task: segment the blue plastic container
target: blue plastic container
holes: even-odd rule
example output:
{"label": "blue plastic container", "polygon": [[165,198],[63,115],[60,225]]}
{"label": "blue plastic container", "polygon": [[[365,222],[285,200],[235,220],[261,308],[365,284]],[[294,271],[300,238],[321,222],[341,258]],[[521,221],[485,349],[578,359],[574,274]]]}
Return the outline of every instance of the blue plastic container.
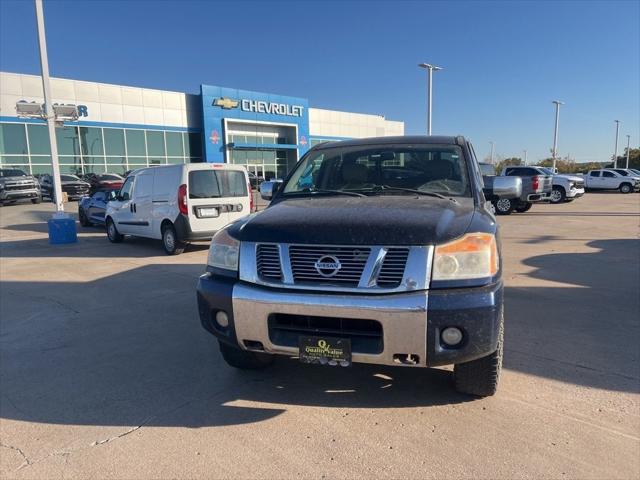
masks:
{"label": "blue plastic container", "polygon": [[76,223],[74,219],[69,217],[64,218],[53,218],[48,220],[48,224],[49,244],[65,244],[77,242],[77,234]]}

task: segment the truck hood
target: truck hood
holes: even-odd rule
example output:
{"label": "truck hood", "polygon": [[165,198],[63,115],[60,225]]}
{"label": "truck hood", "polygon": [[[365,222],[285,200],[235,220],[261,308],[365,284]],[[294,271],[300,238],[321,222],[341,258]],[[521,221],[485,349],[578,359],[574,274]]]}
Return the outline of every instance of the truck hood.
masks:
{"label": "truck hood", "polygon": [[557,174],[553,176],[567,179],[571,181],[584,181],[584,177],[582,176],[567,174]]}
{"label": "truck hood", "polygon": [[32,182],[36,180],[35,177],[29,175],[27,176],[16,176],[4,177],[0,177],[0,181],[1,183],[10,182],[26,182],[24,181]]}
{"label": "truck hood", "polygon": [[312,244],[375,245],[419,245],[442,244],[461,236],[466,232],[474,213],[473,198],[457,198],[455,203],[447,199],[423,196],[418,197],[406,195],[400,196],[383,195],[367,197],[325,197],[289,199],[275,203],[262,212],[251,216],[233,227],[230,233],[241,241]]}

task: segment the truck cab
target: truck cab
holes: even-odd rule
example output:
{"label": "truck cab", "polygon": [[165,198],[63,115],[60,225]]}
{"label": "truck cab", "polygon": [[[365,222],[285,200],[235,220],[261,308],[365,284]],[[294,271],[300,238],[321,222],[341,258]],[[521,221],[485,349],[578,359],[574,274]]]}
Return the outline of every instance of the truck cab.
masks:
{"label": "truck cab", "polygon": [[499,229],[488,200],[494,196],[519,197],[522,183],[517,177],[495,177],[489,186],[484,184],[471,144],[463,137],[428,136],[424,137],[387,137],[324,143],[310,149],[282,183],[264,182],[261,194],[272,203],[263,211],[240,220],[219,231],[212,239],[206,273],[200,277],[196,291],[202,327],[217,338],[224,359],[235,368],[260,368],[269,365],[275,355],[297,357],[301,362],[344,367],[356,362],[414,368],[454,364],[455,385],[459,391],[480,396],[491,395],[496,392],[503,351],[503,284]]}

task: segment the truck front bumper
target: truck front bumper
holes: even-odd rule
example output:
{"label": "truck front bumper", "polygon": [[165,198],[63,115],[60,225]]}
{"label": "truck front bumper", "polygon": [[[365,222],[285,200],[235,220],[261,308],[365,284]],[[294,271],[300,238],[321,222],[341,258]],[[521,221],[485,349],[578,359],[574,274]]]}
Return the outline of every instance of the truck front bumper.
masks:
{"label": "truck front bumper", "polygon": [[0,192],[0,201],[10,201],[24,199],[29,199],[36,198],[40,196],[40,190],[36,189],[16,190],[4,190],[3,188]]}
{"label": "truck front bumper", "polygon": [[[202,326],[221,341],[242,349],[292,356],[298,355],[297,342],[291,337],[301,330],[292,328],[289,334],[278,325],[277,319],[282,317],[295,320],[291,326],[299,326],[312,319],[312,326],[305,331],[305,335],[350,338],[355,333],[352,319],[379,325],[377,329],[366,331],[364,335],[378,335],[379,350],[359,349],[356,340],[352,340],[352,361],[360,363],[427,367],[467,362],[493,353],[497,347],[499,325],[502,313],[503,287],[501,282],[482,287],[424,291],[384,295],[351,295],[279,290],[267,288],[212,274],[206,274],[200,277],[197,290],[198,307]],[[455,326],[463,331],[463,341],[455,348],[447,347],[439,340],[442,329]],[[220,311],[227,313],[228,325],[223,327],[216,322],[216,314]],[[350,325],[342,330],[335,328],[338,322]],[[406,357],[418,360],[414,363],[403,361]]]}
{"label": "truck front bumper", "polygon": [[584,188],[573,188],[566,192],[566,198],[573,199],[579,198],[583,196],[585,192]]}

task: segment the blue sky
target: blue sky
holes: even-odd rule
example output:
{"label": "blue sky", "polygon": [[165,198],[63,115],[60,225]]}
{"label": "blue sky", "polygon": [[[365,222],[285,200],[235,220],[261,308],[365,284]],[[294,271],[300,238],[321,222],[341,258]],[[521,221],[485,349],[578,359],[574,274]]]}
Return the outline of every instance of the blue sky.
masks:
{"label": "blue sky", "polygon": [[[480,157],[489,154],[489,140],[495,141],[497,155],[521,157],[527,148],[530,161],[547,156],[553,140],[554,107],[552,99],[564,100],[560,120],[559,155],[570,155],[580,161],[603,161],[610,158],[614,149],[615,119],[621,120],[619,152],[626,146],[626,133],[631,135],[632,146],[638,146],[640,134],[640,1],[498,2],[294,2],[96,1],[74,2],[44,0],[51,74],[59,77],[197,93],[202,83],[306,97],[314,107],[385,115],[389,119],[405,121],[407,134],[424,133],[426,103],[425,72],[416,65],[424,60],[445,67],[434,75],[433,134],[463,134],[471,138]],[[33,2],[0,0],[0,70],[38,74],[39,67]]]}

